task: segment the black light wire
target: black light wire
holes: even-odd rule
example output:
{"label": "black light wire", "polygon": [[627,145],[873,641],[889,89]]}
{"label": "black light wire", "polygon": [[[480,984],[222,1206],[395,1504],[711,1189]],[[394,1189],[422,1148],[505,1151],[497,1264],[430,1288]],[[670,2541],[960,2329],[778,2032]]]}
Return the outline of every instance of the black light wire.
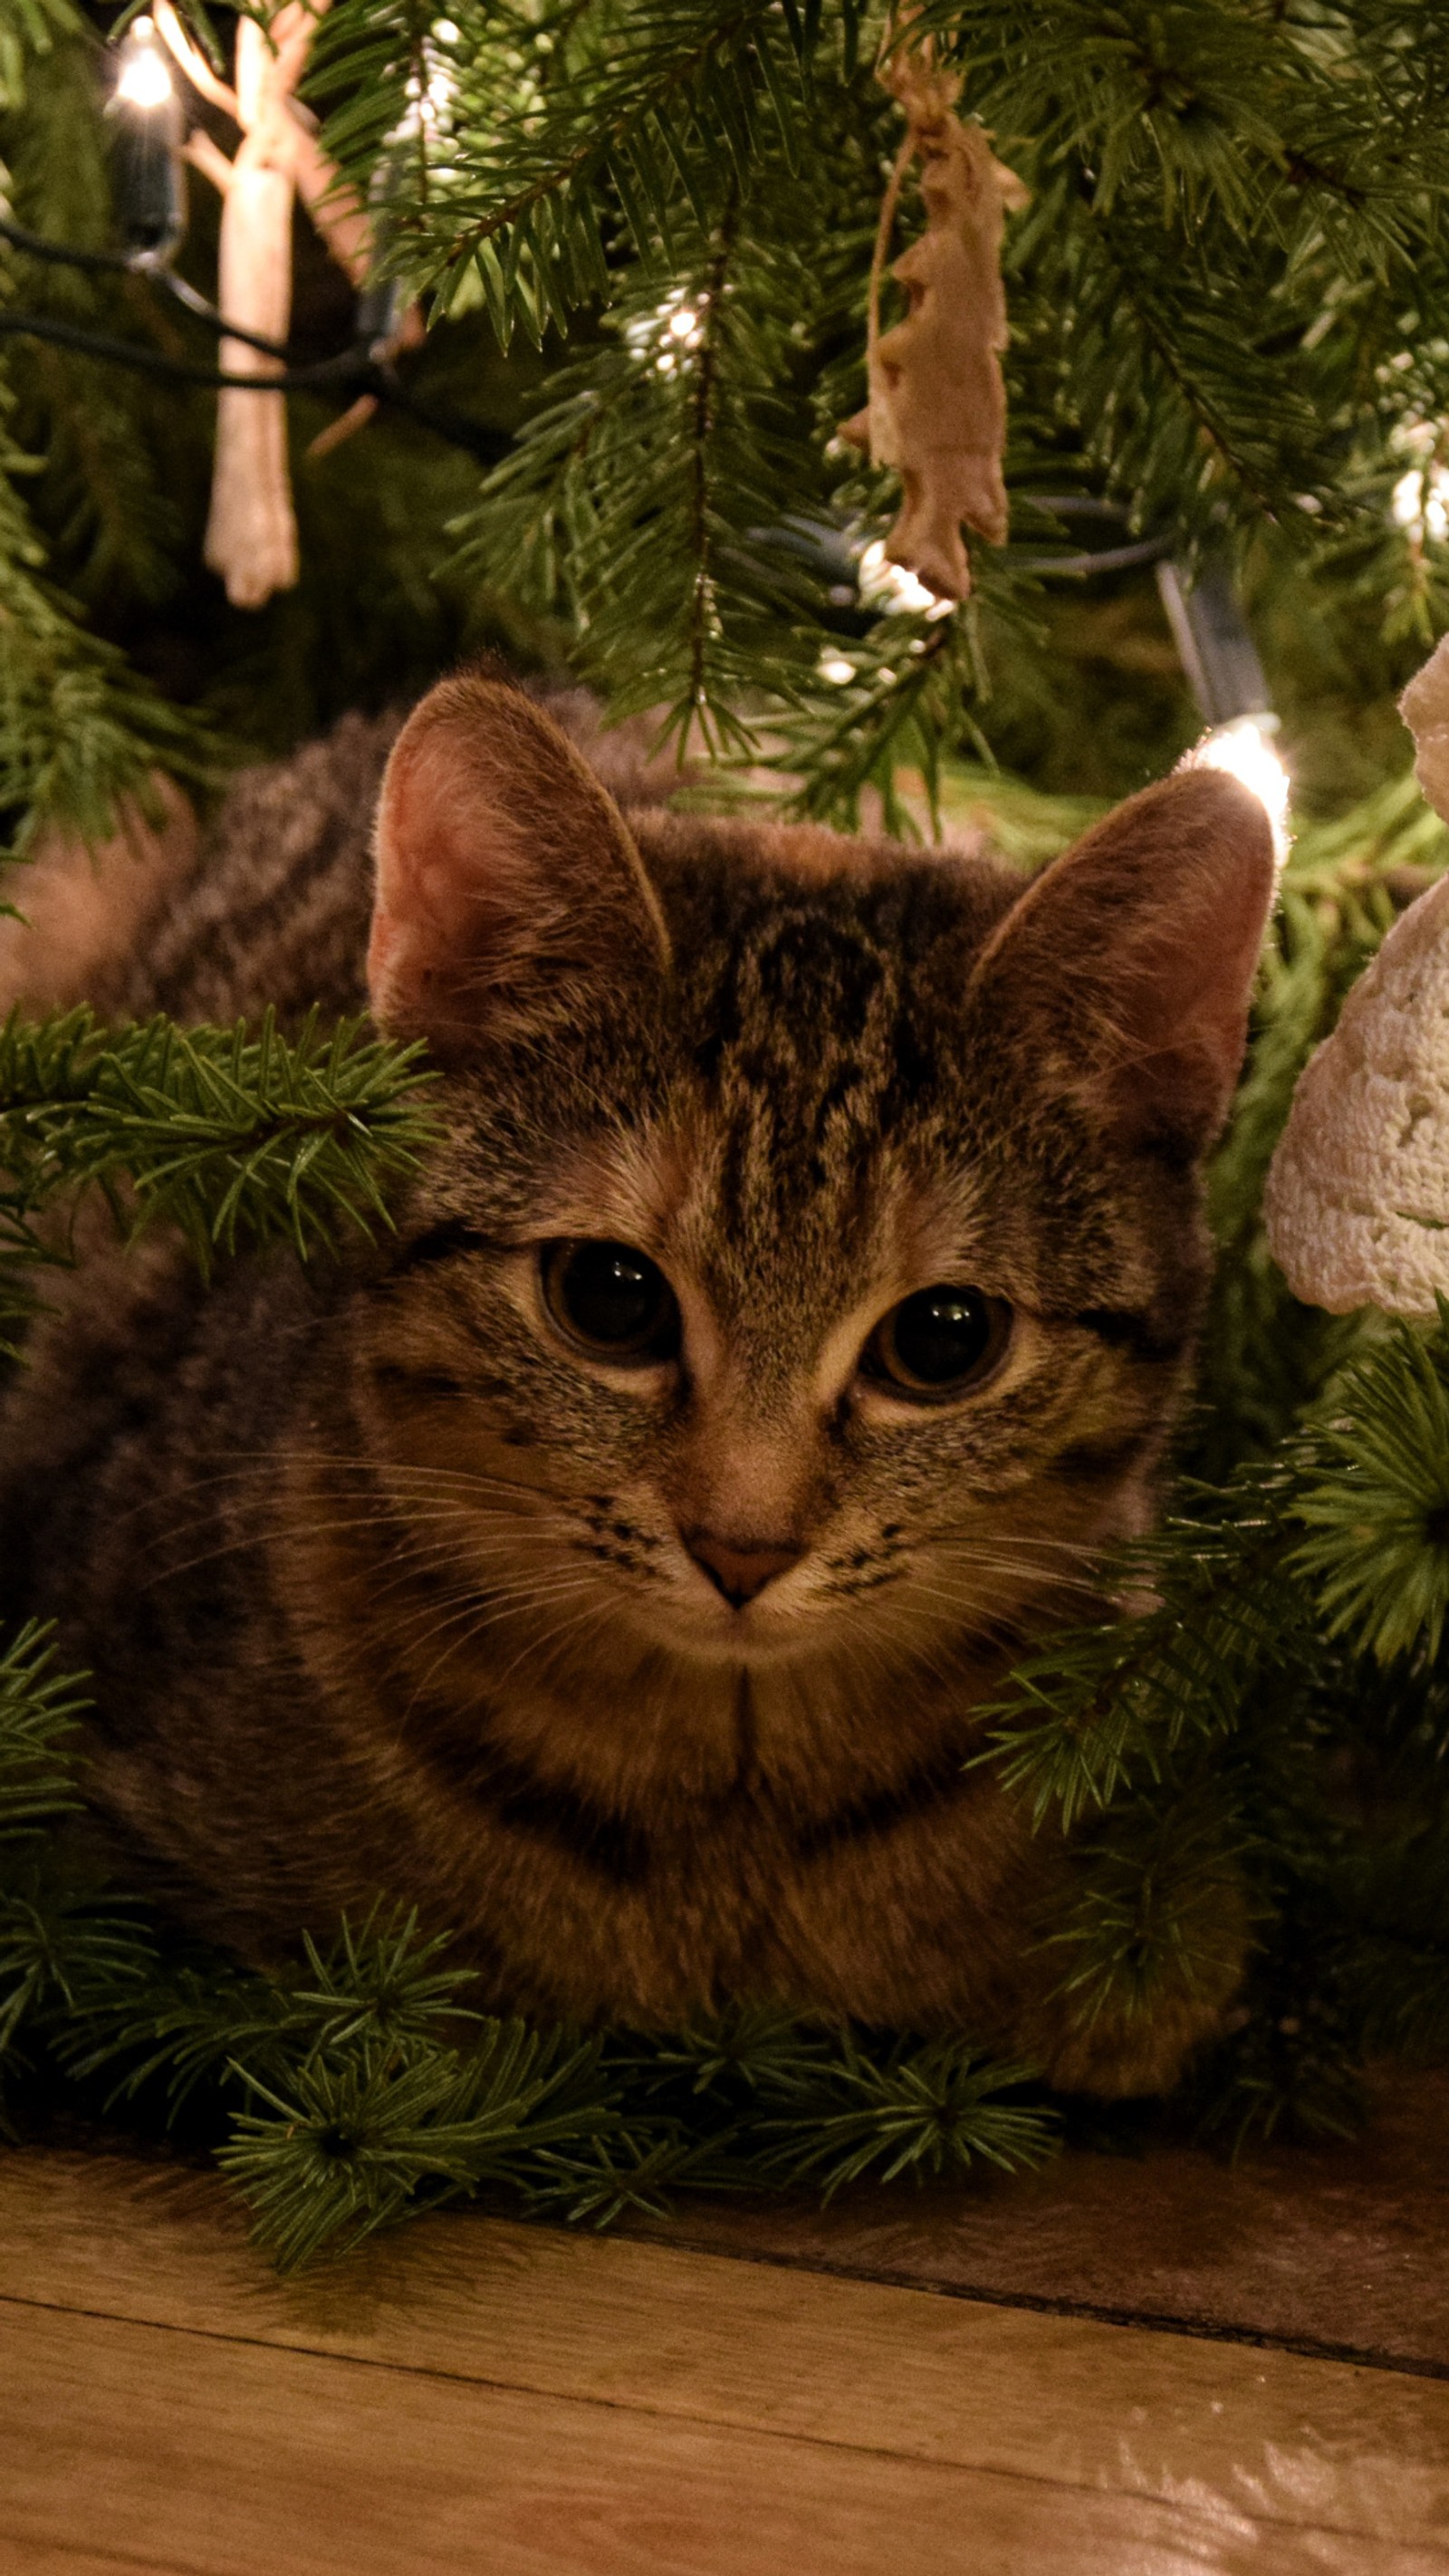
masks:
{"label": "black light wire", "polygon": [[[1175,550],[1173,538],[1167,531],[1160,531],[1118,546],[1058,555],[1021,555],[1025,568],[1038,574],[1083,577],[1092,574],[1134,569],[1161,561]],[[1092,520],[1118,526],[1131,523],[1122,504],[1095,495],[1023,494],[1039,511],[1049,512],[1065,520]]]}
{"label": "black light wire", "polygon": [[135,275],[166,288],[185,309],[217,335],[236,339],[281,362],[276,372],[261,376],[208,367],[43,314],[0,307],[0,336],[30,337],[173,381],[213,389],[232,388],[257,392],[324,391],[367,393],[488,464],[499,462],[511,449],[511,438],[416,397],[402,385],[391,367],[358,347],[319,361],[299,361],[287,346],[234,324],[161,261],[116,251],[81,250],[36,234],[0,214],[0,237],[26,256],[78,269]]}

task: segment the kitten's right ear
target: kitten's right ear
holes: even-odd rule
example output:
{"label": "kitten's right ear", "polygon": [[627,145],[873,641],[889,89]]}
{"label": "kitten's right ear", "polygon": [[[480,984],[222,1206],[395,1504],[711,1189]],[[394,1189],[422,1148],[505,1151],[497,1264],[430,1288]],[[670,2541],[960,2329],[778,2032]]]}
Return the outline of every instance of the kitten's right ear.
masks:
{"label": "kitten's right ear", "polygon": [[444,1061],[464,1055],[480,1035],[536,1032],[576,1012],[590,992],[615,989],[668,966],[670,945],[659,906],[618,808],[557,725],[522,691],[464,675],[437,685],[409,718],[392,752],[383,782],[376,826],[376,896],[368,963],[369,990],[376,1018],[393,1035],[425,1038]]}
{"label": "kitten's right ear", "polygon": [[973,972],[970,994],[1004,1044],[1028,1048],[1035,1080],[1082,1100],[1105,1131],[1134,1148],[1157,1147],[1176,1158],[1199,1156],[1223,1125],[1244,1054],[1248,1007],[1275,883],[1272,834],[1262,802],[1227,773],[1206,766],[1186,768],[1120,806],[1039,877],[999,924]]}

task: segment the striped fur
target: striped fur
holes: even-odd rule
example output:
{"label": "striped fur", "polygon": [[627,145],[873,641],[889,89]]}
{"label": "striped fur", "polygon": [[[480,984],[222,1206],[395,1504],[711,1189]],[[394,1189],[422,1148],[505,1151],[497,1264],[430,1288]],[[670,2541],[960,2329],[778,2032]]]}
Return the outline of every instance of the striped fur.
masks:
{"label": "striped fur", "polygon": [[[924,2031],[959,2026],[1037,2054],[1063,2084],[1126,2092],[1165,2083],[1232,1987],[1236,1929],[1225,1925],[1220,1991],[1165,1994],[1154,2017],[1072,2038],[1034,1928],[1070,1857],[1030,1831],[971,1755],[980,1703],[1044,1622],[1092,1614],[1091,1551],[1143,1523],[1189,1359],[1208,1268],[1196,1164],[1226,1100],[1270,870],[1263,831],[1231,783],[1203,778],[1155,791],[1032,890],[996,861],[666,813],[617,752],[612,771],[658,924],[598,932],[533,1021],[529,962],[511,964],[508,1010],[461,973],[450,1001],[445,1142],[400,1214],[396,1243],[303,1275],[285,1255],[243,1259],[206,1295],[173,1245],[96,1246],[35,1341],[4,1426],[9,1605],[58,1619],[65,1651],[95,1672],[94,1799],[122,1868],[199,1927],[258,1958],[386,1890],[460,1936],[492,2001],[534,2013],[672,2024],[742,1996]],[[180,889],[94,983],[106,1008],[205,1017],[359,1007],[371,896],[367,825],[395,727],[353,720],[282,768],[244,778]],[[531,1246],[570,1234],[623,1237],[661,1262],[685,1312],[685,1364],[624,1375],[574,1357],[540,1319]],[[998,1375],[957,1404],[904,1407],[855,1376],[864,1336],[897,1298],[944,1278],[1009,1299],[1016,1327]],[[712,1593],[680,1537],[700,1524],[798,1545],[798,1562],[741,1612]],[[525,843],[545,790],[521,767],[502,790]],[[1236,907],[1218,967],[1200,960]]]}

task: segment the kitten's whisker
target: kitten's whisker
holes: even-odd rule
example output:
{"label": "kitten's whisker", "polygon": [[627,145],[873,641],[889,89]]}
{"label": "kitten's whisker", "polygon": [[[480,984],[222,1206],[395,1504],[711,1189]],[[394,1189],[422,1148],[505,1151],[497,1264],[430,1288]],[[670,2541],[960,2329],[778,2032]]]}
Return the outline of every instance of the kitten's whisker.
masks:
{"label": "kitten's whisker", "polygon": [[476,1610],[485,1621],[514,1616],[562,1594],[591,1588],[589,1576],[582,1574],[563,1573],[553,1576],[501,1586],[483,1586],[475,1582],[458,1585],[440,1597],[435,1596],[421,1603],[417,1609],[394,1623],[393,1634],[401,1636],[449,1603],[459,1605],[453,1616]]}
{"label": "kitten's whisker", "polygon": [[[531,1479],[510,1477],[488,1469],[466,1469],[418,1464],[367,1451],[321,1451],[310,1446],[281,1444],[261,1451],[226,1451],[216,1455],[239,1463],[225,1470],[219,1465],[213,1472],[218,1482],[228,1475],[240,1480],[253,1470],[259,1475],[274,1473],[277,1464],[308,1465],[373,1478],[412,1478],[430,1485],[455,1484],[470,1486],[481,1484],[509,1492],[544,1495],[558,1501],[586,1502],[589,1497]],[[211,1479],[203,1478],[183,1490],[193,1490]]]}
{"label": "kitten's whisker", "polygon": [[[419,1679],[403,1714],[404,1722],[412,1713],[420,1696],[425,1692],[435,1673],[487,1626],[489,1622],[484,1616],[462,1632]],[[502,1688],[524,1657],[538,1651],[551,1640],[546,1636],[542,1638],[531,1638],[513,1661],[499,1675],[489,1677],[494,1687]],[[580,1619],[600,1615],[592,1605],[586,1605],[584,1611],[574,1614],[572,1620],[562,1623],[553,1633],[554,1638],[564,1633],[569,1626],[578,1624]],[[420,1648],[432,1642],[434,1637],[445,1634],[449,1627],[458,1623],[456,1618],[442,1623],[418,1641]]]}
{"label": "kitten's whisker", "polygon": [[[165,1564],[147,1579],[147,1588],[154,1583],[172,1580],[206,1565],[267,1545],[270,1540],[287,1535],[284,1513],[275,1505],[265,1523],[251,1531],[237,1534],[185,1559]],[[356,1531],[371,1531],[395,1521],[396,1515],[381,1507],[373,1512],[308,1523],[308,1537]],[[414,1507],[416,1517],[440,1519],[467,1511],[470,1519],[485,1508],[441,1501]],[[502,1506],[493,1508],[493,1516],[515,1529],[518,1525],[517,1514]],[[406,1524],[401,1525],[398,1546],[387,1550],[390,1563],[406,1550]],[[179,1534],[181,1524],[171,1531],[160,1533],[150,1542],[153,1551],[165,1546],[168,1538]],[[438,1553],[459,1553],[455,1538],[437,1542]]]}
{"label": "kitten's whisker", "polygon": [[[984,1543],[1029,1548],[1091,1561],[1099,1561],[1107,1550],[1101,1542],[1095,1545],[1006,1529],[995,1528],[983,1535]],[[961,1530],[958,1524],[944,1524],[934,1529],[926,1528],[920,1534],[920,1543],[945,1548],[962,1546],[970,1548],[982,1543],[973,1533]]]}
{"label": "kitten's whisker", "polygon": [[[964,1572],[1025,1583],[1036,1589],[1047,1586],[1054,1590],[1100,1593],[1100,1585],[1085,1575],[1071,1573],[1065,1568],[1042,1567],[1006,1554],[982,1550],[965,1559],[960,1570]],[[913,1591],[925,1590],[925,1579],[918,1574],[910,1578]],[[937,1566],[933,1571],[948,1576],[953,1568]]]}

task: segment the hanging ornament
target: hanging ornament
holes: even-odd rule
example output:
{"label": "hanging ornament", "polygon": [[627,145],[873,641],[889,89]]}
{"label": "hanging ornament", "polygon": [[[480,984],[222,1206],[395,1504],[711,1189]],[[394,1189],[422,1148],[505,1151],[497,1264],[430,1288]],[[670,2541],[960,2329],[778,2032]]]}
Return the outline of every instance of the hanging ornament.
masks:
{"label": "hanging ornament", "polygon": [[[867,407],[842,427],[841,435],[902,476],[903,507],[886,541],[886,555],[947,601],[970,596],[970,567],[961,532],[963,522],[993,545],[1004,541],[1009,517],[1003,474],[1006,410],[1000,356],[1009,341],[1000,263],[1005,212],[1030,202],[1024,183],[993,156],[987,131],[955,116],[960,77],[937,69],[932,40],[890,50],[890,38],[877,75],[905,111],[909,125],[883,203],[870,282]],[[882,335],[879,326],[881,284],[901,187],[913,160],[919,160],[927,229],[890,271],[911,297],[909,315]]]}
{"label": "hanging ornament", "polygon": [[1444,636],[1430,659],[1403,693],[1399,709],[1416,742],[1416,776],[1425,799],[1441,817],[1449,821],[1449,635]]}
{"label": "hanging ornament", "polygon": [[[1270,1172],[1264,1201],[1268,1245],[1296,1297],[1338,1314],[1371,1304],[1393,1314],[1432,1316],[1437,1295],[1449,1295],[1449,881],[1447,876],[1408,907],[1346,1000],[1336,1028],[1305,1067]],[[1430,805],[1449,822],[1449,638],[1402,696],[1401,711],[1416,740],[1418,780]]]}
{"label": "hanging ornament", "polygon": [[[239,126],[242,138],[230,159],[200,127],[187,140],[184,157],[221,192],[218,309],[247,337],[222,338],[220,368],[264,384],[284,363],[255,340],[284,344],[290,324],[293,202],[299,193],[323,241],[359,292],[366,287],[374,262],[373,230],[366,208],[319,146],[311,119],[295,97],[318,21],[330,0],[285,0],[264,29],[253,17],[238,17],[232,84],[219,77],[186,33],[170,0],[156,0],[154,28],[195,90]],[[222,578],[232,605],[254,608],[298,580],[298,544],[288,465],[285,396],[243,387],[224,387],[218,394],[216,445],[204,559]],[[392,346],[402,345],[419,335],[415,316],[408,317]],[[346,423],[357,427],[371,408],[366,398]]]}

